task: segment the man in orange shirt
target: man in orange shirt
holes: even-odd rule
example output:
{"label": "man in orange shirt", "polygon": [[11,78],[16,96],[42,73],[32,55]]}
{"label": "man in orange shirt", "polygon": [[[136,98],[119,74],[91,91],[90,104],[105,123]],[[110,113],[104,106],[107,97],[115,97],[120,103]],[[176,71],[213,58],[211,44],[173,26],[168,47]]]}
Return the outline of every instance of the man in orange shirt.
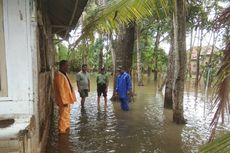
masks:
{"label": "man in orange shirt", "polygon": [[54,83],[55,97],[56,103],[59,107],[59,116],[58,125],[59,133],[67,133],[70,127],[70,104],[73,104],[76,100],[75,94],[73,88],[67,75],[68,69],[68,62],[65,60],[63,60],[59,62],[59,70],[60,71],[56,72],[54,79]]}

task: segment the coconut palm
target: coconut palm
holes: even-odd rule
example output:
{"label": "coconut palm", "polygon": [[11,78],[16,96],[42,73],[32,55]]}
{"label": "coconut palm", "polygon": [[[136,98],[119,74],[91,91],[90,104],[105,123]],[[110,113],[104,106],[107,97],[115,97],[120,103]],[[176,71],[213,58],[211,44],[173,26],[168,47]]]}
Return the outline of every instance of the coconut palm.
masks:
{"label": "coconut palm", "polygon": [[144,17],[148,17],[153,15],[153,12],[156,12],[157,15],[160,16],[160,12],[164,12],[164,14],[168,14],[169,6],[172,6],[171,1],[165,0],[116,0],[109,2],[106,6],[102,6],[100,10],[93,15],[95,16],[91,16],[85,21],[89,21],[84,26],[82,34],[72,45],[73,48],[85,37],[95,30],[103,32],[109,32],[114,29],[118,30],[120,28],[121,24],[125,24],[126,25],[134,21],[138,21],[144,18]]}
{"label": "coconut palm", "polygon": [[[109,5],[110,6],[99,11],[98,16],[94,16],[89,19],[89,21],[83,29],[83,33],[81,37],[74,43],[73,47],[75,47],[84,36],[96,29],[102,32],[107,32],[113,29],[119,31],[118,36],[118,43],[123,44],[125,49],[125,46],[132,46],[128,49],[128,53],[120,59],[116,60],[122,62],[127,61],[127,57],[131,57],[133,56],[128,56],[133,46],[133,36],[128,33],[134,31],[131,24],[134,20],[136,22],[145,17],[152,16],[154,11],[155,11],[160,20],[160,12],[166,14],[171,6],[175,7],[173,24],[174,26],[174,43],[175,55],[176,59],[174,65],[175,63],[174,83],[173,88],[174,100],[173,119],[176,123],[180,124],[185,122],[183,114],[183,99],[185,71],[186,60],[185,47],[185,0],[179,0],[172,1],[162,0],[161,1],[155,0],[118,0],[120,1],[115,1]],[[118,56],[120,52],[126,53],[124,49],[120,49],[116,52]],[[120,26],[123,25],[129,25],[129,27]],[[117,30],[121,27],[124,29],[122,30]],[[126,68],[130,69],[130,65]],[[131,36],[129,37],[124,36],[129,35]],[[170,1],[173,4],[169,4]],[[130,43],[131,45],[127,44]],[[126,38],[128,39],[122,39]]]}
{"label": "coconut palm", "polygon": [[230,149],[230,132],[228,132],[228,133],[218,138],[211,143],[207,144],[200,148],[199,152],[197,153],[228,153]]}
{"label": "coconut palm", "polygon": [[[184,0],[176,0],[172,1],[162,0],[159,1],[155,0],[117,0],[111,2],[110,5],[106,6],[96,13],[96,15],[89,18],[88,21],[83,29],[83,33],[79,39],[71,46],[74,47],[80,42],[80,40],[96,29],[105,32],[111,31],[111,29],[115,30],[119,29],[121,24],[128,24],[133,21],[138,21],[145,17],[152,16],[154,10],[160,17],[159,12],[163,11],[166,15],[170,7],[168,6],[173,6],[175,10],[174,23],[174,50],[176,50],[174,57],[176,57],[175,69],[174,84],[174,117],[180,118],[175,122],[183,122],[184,120],[183,116],[180,115],[183,113],[183,92],[185,67],[182,66],[186,64],[185,57],[185,43],[179,43],[180,41],[185,42],[184,37],[186,36],[183,32],[185,29],[185,25],[183,24],[185,17],[179,15],[184,15],[185,4]],[[215,102],[217,109],[211,125],[216,127],[219,118],[221,113],[224,108],[228,108],[228,112],[230,112],[228,94],[230,90],[224,84],[230,82],[229,75],[225,74],[229,68],[229,52],[229,47],[226,48],[225,61],[223,65],[218,74],[219,80],[217,87],[217,96]],[[218,23],[229,22],[229,7],[223,15],[219,18]],[[178,31],[182,28],[182,32]],[[168,4],[171,2],[172,4]]]}
{"label": "coconut palm", "polygon": [[[224,52],[224,56],[223,60],[222,65],[219,70],[217,74],[215,89],[215,94],[213,106],[213,109],[215,109],[215,113],[211,123],[211,127],[213,128],[211,138],[210,136],[210,141],[212,141],[214,137],[216,128],[218,124],[220,117],[222,117],[222,123],[224,120],[224,113],[226,113],[230,114],[230,99],[229,95],[230,91],[230,46],[229,35],[228,35],[226,42],[227,42],[226,45]],[[217,30],[224,27],[225,26],[228,30],[227,34],[228,33],[229,34],[230,16],[230,6],[223,11],[223,12],[216,20],[215,25],[214,23],[216,30]]]}

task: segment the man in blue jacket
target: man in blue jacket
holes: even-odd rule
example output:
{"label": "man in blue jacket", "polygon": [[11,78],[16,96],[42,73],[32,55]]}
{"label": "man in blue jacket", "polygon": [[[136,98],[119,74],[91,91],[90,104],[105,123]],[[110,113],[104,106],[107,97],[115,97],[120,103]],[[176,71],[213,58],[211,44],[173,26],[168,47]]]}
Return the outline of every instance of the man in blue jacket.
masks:
{"label": "man in blue jacket", "polygon": [[124,70],[120,65],[117,70],[118,70],[119,74],[116,79],[116,92],[119,96],[119,97],[121,104],[121,109],[125,111],[128,111],[129,109],[128,103],[129,99],[129,95],[131,94],[132,88],[131,79],[130,75],[126,72]]}

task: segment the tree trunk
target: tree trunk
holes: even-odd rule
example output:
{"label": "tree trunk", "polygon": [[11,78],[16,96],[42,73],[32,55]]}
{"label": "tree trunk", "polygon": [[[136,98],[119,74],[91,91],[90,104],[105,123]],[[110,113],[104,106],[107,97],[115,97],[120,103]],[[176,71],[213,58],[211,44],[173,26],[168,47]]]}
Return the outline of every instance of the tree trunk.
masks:
{"label": "tree trunk", "polygon": [[217,38],[215,32],[213,32],[213,39],[211,51],[211,54],[208,61],[208,64],[211,64],[212,62],[212,60],[214,52],[216,42]]}
{"label": "tree trunk", "polygon": [[112,72],[113,76],[113,93],[111,99],[111,100],[115,100],[116,96],[115,98],[115,91],[116,77],[116,55],[115,53],[117,45],[116,47],[115,42],[115,40],[113,40],[112,35],[112,33],[110,33],[109,36],[109,42],[110,42],[109,46],[111,49],[112,59],[113,71],[112,69],[113,74]]}
{"label": "tree trunk", "polygon": [[174,41],[173,26],[172,27],[172,28],[170,36],[171,37],[170,44],[171,44],[170,47],[168,59],[168,65],[166,79],[165,93],[164,102],[164,108],[167,108],[172,109],[173,107],[173,97],[172,99],[173,85],[174,69],[174,56],[173,58],[174,52],[173,54],[174,50],[174,45],[173,47]]}
{"label": "tree trunk", "polygon": [[99,56],[99,68],[102,68],[103,66],[103,49],[104,48],[100,49]]}
{"label": "tree trunk", "polygon": [[[113,74],[114,74],[114,78],[116,75],[116,71],[115,71],[118,66],[122,66],[126,72],[127,71],[131,76],[132,59],[134,43],[134,37],[135,29],[133,25],[131,24],[127,27],[122,26],[119,32],[118,32],[116,44],[115,57],[115,66]],[[116,98],[114,94],[111,99],[112,100]],[[114,91],[113,93],[115,93]],[[114,85],[115,87],[115,84]]]}
{"label": "tree trunk", "polygon": [[119,32],[116,45],[117,45],[116,52],[115,51],[116,57],[116,62],[115,66],[123,66],[125,70],[131,74],[132,58],[134,43],[134,34],[135,30],[133,25],[129,25],[128,27],[123,27]]}
{"label": "tree trunk", "polygon": [[177,123],[178,124],[185,123],[183,105],[184,84],[185,80],[186,62],[186,50],[185,23],[186,23],[185,16],[185,4],[184,0],[176,0],[175,3],[175,12],[173,15],[174,36],[174,40],[175,66],[174,76],[173,91],[173,105],[174,103],[173,110],[173,121]]}
{"label": "tree trunk", "polygon": [[[122,65],[125,69],[125,70],[131,74],[132,63],[134,43],[135,38],[134,37],[135,30],[133,25],[128,26],[130,27],[125,28],[125,32],[124,35],[121,35],[121,39],[119,39],[123,41],[119,41],[118,45],[121,46],[120,54],[122,58]],[[119,63],[120,61],[117,57],[117,62]],[[128,42],[124,44],[125,41],[126,41]]]}
{"label": "tree trunk", "polygon": [[136,27],[136,41],[137,57],[137,74],[138,86],[142,86],[145,84],[143,84],[142,69],[141,55],[140,46],[140,31],[139,27],[140,29],[139,25],[134,26]]}
{"label": "tree trunk", "polygon": [[[88,55],[87,40],[85,39],[84,38],[82,43],[83,43],[82,60],[82,64],[87,64],[88,62]],[[84,26],[84,15],[82,15],[80,21],[82,26]]]}
{"label": "tree trunk", "polygon": [[147,70],[147,76],[150,77],[151,75],[151,69],[148,65]]}
{"label": "tree trunk", "polygon": [[[99,68],[102,68],[103,66],[103,62],[104,64],[103,59],[103,48],[104,46],[103,45],[100,47],[99,56]],[[103,43],[102,36],[103,38],[102,34],[99,34],[99,41],[101,42],[102,40],[102,44]]]}
{"label": "tree trunk", "polygon": [[158,72],[158,52],[160,40],[160,26],[157,27],[157,32],[155,44],[154,50],[155,54],[155,59],[154,74],[154,80],[156,81],[157,80]]}
{"label": "tree trunk", "polygon": [[110,33],[108,37],[109,37],[109,47],[111,50],[112,58],[113,72],[115,72],[115,67],[116,67],[115,63],[116,59],[116,54],[115,53],[116,47],[115,42],[112,37],[112,33]]}
{"label": "tree trunk", "polygon": [[188,77],[191,78],[192,77],[191,66],[191,58],[193,46],[193,27],[191,27],[191,31],[190,40],[190,49],[188,61]]}
{"label": "tree trunk", "polygon": [[[104,63],[103,60],[103,47],[105,46],[101,46],[99,53],[99,61],[98,65],[99,63],[99,68],[102,68]],[[98,7],[103,6],[106,4],[105,0],[95,0],[95,2]],[[99,40],[101,43],[101,40],[103,44],[103,35],[100,31],[99,33]]]}
{"label": "tree trunk", "polygon": [[195,86],[196,90],[198,87],[200,72],[200,56],[202,48],[203,34],[203,27],[201,27],[200,31],[199,40],[200,44],[198,50],[197,49],[197,54],[196,69],[196,73]]}
{"label": "tree trunk", "polygon": [[88,64],[88,52],[87,41],[85,40],[83,40],[83,47],[84,45],[83,49],[84,48],[82,52],[82,64]]}

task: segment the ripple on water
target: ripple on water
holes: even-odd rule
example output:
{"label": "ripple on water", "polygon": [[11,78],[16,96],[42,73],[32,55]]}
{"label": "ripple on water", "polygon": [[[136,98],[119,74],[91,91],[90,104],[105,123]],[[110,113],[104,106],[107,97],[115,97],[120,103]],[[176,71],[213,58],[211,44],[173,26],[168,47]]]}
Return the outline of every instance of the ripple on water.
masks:
{"label": "ripple on water", "polygon": [[[61,138],[57,135],[57,106],[54,110],[52,126],[51,127],[49,144],[47,148],[47,153],[130,153],[193,153],[197,152],[198,148],[207,141],[210,133],[209,125],[212,117],[213,112],[209,112],[210,105],[208,102],[204,102],[204,98],[202,94],[195,96],[194,92],[185,92],[184,101],[184,115],[187,120],[187,124],[183,125],[178,125],[172,122],[172,111],[163,108],[163,96],[155,90],[154,83],[150,83],[143,87],[136,88],[137,95],[134,99],[134,102],[130,103],[130,112],[125,112],[121,111],[119,103],[108,101],[107,107],[104,106],[103,98],[99,107],[97,107],[95,86],[92,82],[92,91],[86,100],[85,109],[81,109],[80,104],[80,99],[77,92],[77,96],[78,102],[73,105],[71,111],[71,126],[69,136]],[[218,127],[218,130],[230,130],[230,124],[225,124]],[[112,89],[110,89],[108,98],[112,96]]]}

